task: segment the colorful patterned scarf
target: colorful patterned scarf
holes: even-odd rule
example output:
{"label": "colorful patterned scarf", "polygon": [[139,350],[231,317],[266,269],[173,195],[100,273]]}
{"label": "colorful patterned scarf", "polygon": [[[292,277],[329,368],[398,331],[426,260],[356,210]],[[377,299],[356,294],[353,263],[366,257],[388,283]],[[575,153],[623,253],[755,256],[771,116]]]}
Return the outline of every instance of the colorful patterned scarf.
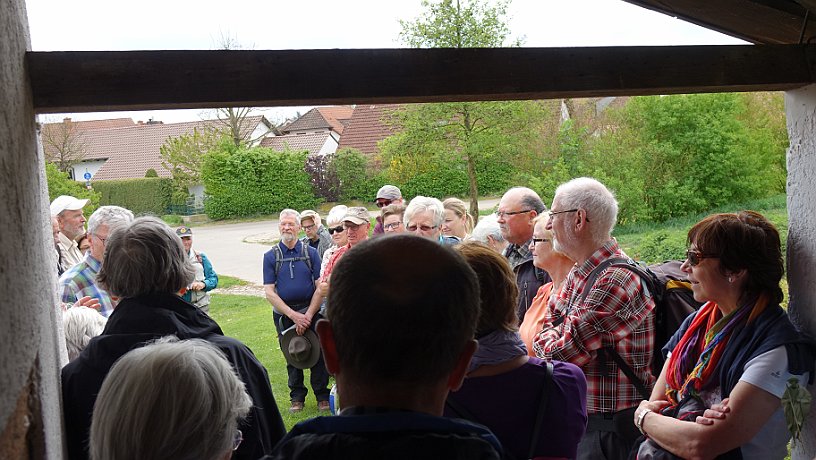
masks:
{"label": "colorful patterned scarf", "polygon": [[674,349],[668,363],[666,378],[666,393],[670,402],[675,405],[689,395],[697,395],[712,382],[718,368],[720,360],[733,331],[742,325],[752,322],[765,308],[768,303],[767,296],[763,294],[753,302],[749,302],[724,317],[715,302],[708,302],[702,306],[690,325]]}

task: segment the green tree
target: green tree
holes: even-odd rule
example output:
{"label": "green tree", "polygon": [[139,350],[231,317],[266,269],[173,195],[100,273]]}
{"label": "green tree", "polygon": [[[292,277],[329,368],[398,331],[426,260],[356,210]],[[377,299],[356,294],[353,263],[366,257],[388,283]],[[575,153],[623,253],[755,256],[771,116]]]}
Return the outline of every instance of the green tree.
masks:
{"label": "green tree", "polygon": [[160,148],[160,152],[163,168],[170,172],[173,180],[174,196],[174,202],[182,202],[188,196],[188,187],[201,184],[201,166],[204,155],[219,145],[223,136],[219,131],[211,129],[199,130],[195,127],[192,133],[172,138],[168,138]]}
{"label": "green tree", "polygon": [[82,183],[69,178],[68,174],[60,170],[54,163],[46,162],[45,167],[46,179],[48,187],[49,201],[53,201],[57,197],[61,195],[69,195],[81,199],[86,198],[90,200],[88,204],[83,209],[86,216],[89,216],[99,206],[100,198],[100,194],[91,189],[87,189]]}
{"label": "green tree", "polygon": [[[520,146],[525,137],[521,132],[529,127],[529,117],[540,112],[541,105],[534,102],[461,102],[457,103],[422,104],[409,106],[395,114],[391,121],[401,132],[382,142],[380,148],[391,169],[391,175],[404,181],[429,172],[429,168],[440,165],[452,171],[437,171],[447,173],[459,171],[465,174],[471,214],[478,215],[478,196],[480,192],[479,170],[491,169],[491,164],[501,169],[523,150]],[[423,0],[424,13],[412,21],[400,21],[402,29],[400,36],[401,41],[410,47],[457,48],[519,46],[521,39],[511,39],[507,19],[508,0],[489,5],[483,0],[462,1],[444,0],[437,2]],[[501,174],[497,177],[489,171],[485,175],[501,180]]]}

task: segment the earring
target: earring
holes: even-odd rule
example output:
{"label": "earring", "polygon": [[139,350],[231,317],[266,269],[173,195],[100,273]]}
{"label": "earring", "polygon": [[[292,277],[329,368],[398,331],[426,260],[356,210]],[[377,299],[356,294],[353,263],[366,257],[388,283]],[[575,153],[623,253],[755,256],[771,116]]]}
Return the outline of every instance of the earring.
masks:
{"label": "earring", "polygon": [[728,278],[728,282],[731,283],[733,282],[733,279],[730,275]]}

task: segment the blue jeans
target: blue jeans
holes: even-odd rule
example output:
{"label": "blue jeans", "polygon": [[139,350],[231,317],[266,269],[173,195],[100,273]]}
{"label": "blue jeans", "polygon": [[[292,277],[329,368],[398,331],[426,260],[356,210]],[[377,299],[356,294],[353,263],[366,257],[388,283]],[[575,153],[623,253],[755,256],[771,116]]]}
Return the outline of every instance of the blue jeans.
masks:
{"label": "blue jeans", "polygon": [[[328,401],[330,391],[328,387],[329,379],[329,374],[326,368],[321,350],[318,361],[314,366],[310,368],[310,382],[312,389],[317,401]],[[290,390],[290,401],[304,402],[308,391],[304,384],[304,371],[291,365],[287,361],[288,386]],[[273,318],[278,336],[279,344],[283,332],[294,325],[293,321],[285,316],[273,311]],[[314,330],[316,322],[323,317],[318,313],[312,319],[310,329]],[[296,310],[304,314],[308,306]]]}

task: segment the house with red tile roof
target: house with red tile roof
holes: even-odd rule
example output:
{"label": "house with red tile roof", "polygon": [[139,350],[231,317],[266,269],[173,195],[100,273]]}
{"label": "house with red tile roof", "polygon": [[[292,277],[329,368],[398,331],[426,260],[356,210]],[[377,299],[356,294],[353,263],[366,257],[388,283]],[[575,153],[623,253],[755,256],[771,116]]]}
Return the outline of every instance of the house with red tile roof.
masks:
{"label": "house with red tile roof", "polygon": [[278,136],[270,136],[261,140],[260,146],[270,148],[274,150],[282,152],[287,150],[294,151],[308,151],[310,155],[319,155],[321,156],[334,154],[338,147],[340,138],[339,134],[333,131],[320,132],[300,134],[289,134]]}
{"label": "house with red tile roof", "polygon": [[366,155],[374,156],[379,154],[378,142],[397,132],[390,124],[388,119],[393,112],[404,106],[397,104],[382,104],[376,105],[366,104],[356,106],[350,120],[347,122],[339,143],[338,150],[346,148],[354,148]]}
{"label": "house with red tile roof", "polygon": [[[135,178],[143,178],[148,169],[154,169],[160,177],[170,177],[170,173],[161,166],[160,147],[170,138],[193,133],[194,129],[202,130],[223,128],[217,120],[208,120],[165,124],[161,122],[153,121],[134,123],[129,119],[125,120],[130,120],[129,124],[112,120],[96,120],[92,122],[73,122],[86,128],[79,130],[79,138],[84,150],[84,159],[73,166],[73,176],[76,180],[83,181],[89,176],[94,180],[105,180]],[[251,133],[248,139],[260,139],[272,129],[273,125],[263,116],[253,116],[245,118],[244,129]],[[49,124],[43,124],[43,132],[54,128]],[[48,153],[48,147],[43,143],[44,152]]]}
{"label": "house with red tile roof", "polygon": [[310,110],[295,120],[281,127],[280,130],[283,134],[304,134],[326,132],[333,132],[342,135],[347,123],[352,116],[354,109],[352,106],[328,106],[326,107],[316,107]]}

